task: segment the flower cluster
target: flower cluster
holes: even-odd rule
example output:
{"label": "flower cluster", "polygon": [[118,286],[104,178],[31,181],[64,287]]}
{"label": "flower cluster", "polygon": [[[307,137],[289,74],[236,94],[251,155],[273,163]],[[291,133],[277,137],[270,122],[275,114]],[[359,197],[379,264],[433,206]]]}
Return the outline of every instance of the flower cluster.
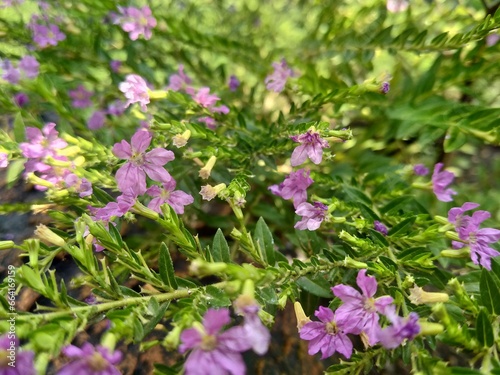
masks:
{"label": "flower cluster", "polygon": [[13,65],[11,61],[7,59],[0,62],[0,67],[3,71],[2,79],[12,84],[17,84],[20,79],[34,79],[38,77],[40,64],[39,64],[35,57],[26,55],[19,62],[17,68]]}
{"label": "flower cluster", "polygon": [[157,21],[152,15],[151,9],[147,6],[142,7],[141,9],[133,7],[123,7],[119,6],[118,9],[121,14],[113,14],[114,24],[119,24],[125,32],[129,33],[130,40],[137,40],[140,35],[144,35],[144,39],[149,40],[152,35],[152,29],[157,26]]}
{"label": "flower cluster", "polygon": [[460,207],[456,207],[449,210],[448,215],[448,221],[454,225],[459,237],[462,242],[457,241],[453,241],[453,247],[457,249],[461,248],[467,245],[470,247],[471,254],[471,258],[474,264],[481,265],[491,271],[491,258],[500,255],[500,252],[488,246],[500,240],[500,230],[491,228],[479,228],[483,221],[488,219],[492,216],[488,211],[480,210],[473,213],[472,216],[466,215],[464,213],[479,207],[479,203],[467,202]]}
{"label": "flower cluster", "polygon": [[270,335],[268,331],[263,325],[257,315],[258,306],[246,306],[241,312],[244,316],[244,326],[234,326],[225,330],[222,329],[231,322],[229,310],[225,308],[217,310],[209,309],[203,319],[203,324],[184,330],[180,337],[182,343],[179,348],[180,353],[191,351],[185,363],[184,368],[186,375],[195,375],[223,374],[242,375],[246,373],[242,353],[251,349],[260,354],[267,352],[270,339]]}
{"label": "flower cluster", "polygon": [[[392,349],[400,345],[405,339],[412,340],[420,331],[417,313],[411,313],[406,319],[397,315],[393,300],[391,296],[374,297],[377,291],[377,282],[375,277],[366,276],[366,269],[359,271],[356,282],[362,293],[350,286],[341,284],[332,288],[333,294],[342,300],[343,304],[334,312],[328,308],[320,307],[314,314],[321,322],[309,321],[303,325],[299,324],[299,334],[302,339],[309,341],[309,354],[313,355],[321,351],[323,360],[337,352],[343,354],[346,358],[350,358],[353,348],[352,343],[347,335],[352,334],[358,335],[363,333],[368,339],[368,345],[372,346],[379,343],[386,348]],[[391,322],[390,326],[382,328],[379,323],[380,315],[384,315]]]}

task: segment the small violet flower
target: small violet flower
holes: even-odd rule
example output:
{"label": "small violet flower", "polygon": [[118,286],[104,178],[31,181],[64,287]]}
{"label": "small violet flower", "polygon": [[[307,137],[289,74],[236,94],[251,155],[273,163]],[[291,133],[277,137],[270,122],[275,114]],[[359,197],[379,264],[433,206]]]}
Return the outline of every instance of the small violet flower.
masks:
{"label": "small violet flower", "polygon": [[79,194],[79,196],[83,198],[83,197],[91,195],[93,191],[91,183],[86,179],[84,178],[80,179],[78,176],[73,173],[70,173],[64,177],[64,181],[65,181],[67,187],[73,187]]}
{"label": "small violet flower", "polygon": [[374,229],[385,236],[386,236],[388,232],[388,228],[382,223],[381,222],[376,220],[375,222],[374,220]]}
{"label": "small violet flower", "polygon": [[285,59],[282,59],[281,62],[274,62],[272,65],[274,69],[274,72],[266,77],[265,80],[266,88],[273,91],[278,92],[282,92],[285,86],[286,82],[289,77],[294,77],[295,75],[292,69],[288,67]]}
{"label": "small violet flower", "polygon": [[341,299],[343,303],[336,311],[337,320],[347,326],[352,327],[352,333],[358,334],[363,331],[368,335],[370,345],[376,344],[378,340],[379,318],[377,312],[382,313],[393,302],[393,298],[389,296],[385,296],[375,299],[374,296],[377,290],[377,282],[375,277],[366,276],[366,269],[363,269],[358,272],[357,279],[357,286],[361,289],[362,293],[350,286],[341,284],[332,288],[332,291],[335,296]]}
{"label": "small violet flower", "polygon": [[[33,351],[19,351],[19,341],[16,336],[13,338],[9,335],[5,334],[0,337],[0,374],[5,375],[36,375],[37,372],[34,366],[34,358],[35,356]],[[11,350],[15,352],[14,359],[14,366],[9,365],[8,355]]]}
{"label": "small violet flower", "polygon": [[244,361],[241,353],[251,348],[251,344],[248,339],[243,327],[239,326],[233,327],[221,332],[222,328],[230,323],[229,309],[224,308],[219,310],[209,309],[203,319],[203,326],[187,329],[182,332],[180,337],[181,343],[179,350],[182,354],[191,349],[191,351],[184,365],[185,375],[202,375],[221,374],[244,375],[246,371]]}
{"label": "small violet flower", "polygon": [[126,81],[119,84],[119,90],[124,93],[127,100],[125,107],[126,108],[131,104],[139,102],[143,111],[146,111],[147,109],[146,105],[150,102],[149,93],[148,94],[149,89],[146,82],[143,78],[139,76],[134,74],[126,75]]}
{"label": "small violet flower", "polygon": [[[467,215],[464,215],[464,213],[475,208],[479,207],[479,204],[472,202],[466,202],[460,207],[456,207],[449,210],[448,215],[448,221],[456,226],[454,227],[461,238],[465,239],[468,235],[467,228],[470,222],[471,217]],[[482,212],[488,212],[484,211],[479,211]]]}
{"label": "small violet flower", "polygon": [[384,315],[391,321],[392,325],[383,329],[378,329],[377,335],[377,339],[382,345],[384,347],[388,349],[393,349],[399,346],[406,339],[413,340],[420,331],[420,326],[418,321],[419,317],[415,312],[410,313],[406,319],[398,316],[396,313],[394,306],[388,306],[385,310]]}
{"label": "small violet flower", "polygon": [[453,200],[452,195],[458,194],[454,190],[447,188],[453,181],[455,176],[452,172],[446,171],[441,171],[444,163],[439,163],[435,165],[434,171],[432,177],[433,190],[438,199],[443,202],[449,202]]}
{"label": "small violet flower", "polygon": [[97,208],[89,206],[89,210],[93,216],[92,216],[95,221],[102,221],[106,223],[110,221],[112,217],[121,217],[131,210],[134,205],[136,201],[137,195],[130,191],[126,193],[121,195],[116,198],[116,202],[110,202],[105,206],[101,208]]}
{"label": "small violet flower", "polygon": [[297,166],[305,162],[308,157],[314,164],[318,164],[322,161],[323,149],[330,147],[327,141],[320,137],[320,134],[312,130],[308,130],[307,133],[295,136],[290,137],[293,141],[301,143],[301,145],[295,148],[292,154],[291,159],[291,166]]}
{"label": "small violet flower", "polygon": [[221,113],[225,114],[229,113],[229,109],[227,106],[223,105],[215,107],[216,102],[221,99],[214,94],[210,94],[210,88],[206,87],[203,87],[198,90],[198,92],[192,96],[193,100],[202,106],[215,113]]}
{"label": "small violet flower", "polygon": [[118,8],[121,14],[115,20],[115,24],[120,24],[123,30],[129,33],[130,40],[137,40],[140,35],[144,35],[144,39],[149,40],[152,35],[152,29],[157,26],[157,21],[152,15],[151,9],[147,6],[145,6],[141,9],[133,7],[119,7]]}
{"label": "small violet flower", "polygon": [[294,228],[301,230],[307,229],[311,231],[318,229],[325,218],[327,211],[328,207],[320,202],[315,202],[312,204],[304,202],[297,206],[296,211],[295,211],[297,215],[302,216],[301,220],[295,224]]}
{"label": "small violet flower", "polygon": [[44,48],[50,45],[55,46],[61,41],[65,39],[66,35],[62,33],[57,25],[53,24],[49,24],[48,26],[42,25],[36,23],[32,25],[33,37],[34,42],[41,48]]}
{"label": "small violet flower", "polygon": [[240,84],[240,82],[236,76],[235,75],[231,75],[229,81],[228,85],[230,90],[230,91],[234,92],[235,91],[239,88]]}
{"label": "small violet flower", "polygon": [[279,185],[273,185],[268,188],[273,194],[281,197],[284,199],[293,199],[294,207],[297,208],[301,203],[306,202],[307,198],[307,189],[314,181],[309,177],[310,171],[308,170],[300,169],[295,172],[291,172],[289,176]]}
{"label": "small violet flower", "polygon": [[84,86],[83,85],[79,85],[75,90],[71,90],[69,91],[69,95],[72,100],[72,106],[76,108],[87,108],[91,106],[92,106],[92,101],[89,99],[91,98],[93,93],[90,91],[86,90]]}
{"label": "small violet flower", "polygon": [[393,13],[402,12],[406,10],[409,6],[409,1],[407,0],[387,0],[386,6],[388,11]]}
{"label": "small violet flower", "polygon": [[340,353],[349,359],[352,355],[353,345],[347,334],[352,333],[349,326],[345,326],[344,323],[338,320],[337,314],[328,308],[320,306],[314,315],[322,322],[311,321],[306,323],[300,328],[299,333],[301,339],[309,341],[308,350],[309,355],[313,355],[321,351],[322,355],[321,359],[325,359],[331,356],[336,352]]}
{"label": "small violet flower", "polygon": [[107,348],[100,346],[95,347],[89,343],[84,343],[81,349],[70,344],[62,349],[62,354],[74,360],[62,368],[61,368],[57,374],[58,375],[73,375],[77,374],[96,375],[119,375],[122,373],[114,366],[122,360],[122,353],[119,351],[110,352]]}
{"label": "small violet flower", "polygon": [[6,153],[0,152],[0,168],[6,168],[8,165],[9,164],[8,159],[8,154]]}
{"label": "small violet flower", "polygon": [[22,107],[26,106],[29,102],[29,97],[24,93],[19,93],[14,95],[14,101],[17,106]]}
{"label": "small violet flower", "polygon": [[29,56],[24,56],[19,62],[19,68],[26,77],[26,78],[30,79],[34,79],[38,76],[39,72],[39,68],[40,64],[38,62],[35,57]]}
{"label": "small violet flower", "polygon": [[181,63],[178,68],[178,73],[174,74],[169,77],[169,84],[167,87],[168,90],[179,91],[185,89],[192,82],[191,78],[186,75],[184,71],[184,67]]}
{"label": "small violet flower", "polygon": [[110,62],[110,66],[111,70],[115,73],[118,73],[120,66],[121,68],[122,62],[118,60],[113,60],[111,61]]}
{"label": "small violet flower", "polygon": [[427,175],[429,172],[428,168],[427,168],[422,164],[418,164],[414,166],[413,170],[416,175],[423,176]]}
{"label": "small violet flower", "polygon": [[268,350],[271,339],[271,335],[269,331],[262,322],[259,317],[258,314],[260,307],[253,298],[245,295],[240,295],[234,302],[235,312],[244,317],[243,327],[245,331],[247,338],[251,345],[252,350],[259,355],[265,354]]}
{"label": "small violet flower", "polygon": [[153,180],[160,182],[168,182],[171,178],[170,174],[162,167],[167,163],[175,158],[173,152],[160,148],[156,148],[146,153],[145,151],[149,146],[153,137],[148,131],[142,130],[138,130],[132,137],[131,144],[124,140],[114,145],[112,151],[117,158],[128,160],[116,173],[116,179],[119,190],[125,193],[130,191],[138,195],[140,195],[147,191],[146,182],[146,174]]}
{"label": "small violet flower", "polygon": [[98,110],[92,113],[87,122],[87,125],[90,130],[96,130],[101,128],[104,126],[106,117],[106,111]]}
{"label": "small violet flower", "polygon": [[174,211],[178,214],[184,214],[184,206],[194,203],[194,199],[191,195],[179,190],[175,190],[176,185],[176,181],[172,178],[167,182],[163,183],[163,187],[162,188],[156,185],[149,188],[145,193],[153,197],[147,207],[161,214],[160,206],[166,203],[170,205]]}
{"label": "small violet flower", "polygon": [[3,79],[11,84],[16,84],[19,82],[21,75],[19,69],[15,68],[10,61],[11,60],[5,60],[1,62],[0,67],[3,71],[2,79],[3,77]]}

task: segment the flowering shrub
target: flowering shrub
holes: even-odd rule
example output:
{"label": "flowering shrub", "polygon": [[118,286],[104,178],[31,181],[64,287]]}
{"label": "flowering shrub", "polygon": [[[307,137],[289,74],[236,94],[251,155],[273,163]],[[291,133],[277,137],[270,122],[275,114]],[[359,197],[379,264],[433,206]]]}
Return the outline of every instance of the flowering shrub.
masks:
{"label": "flowering shrub", "polygon": [[0,260],[0,374],[183,374],[307,373],[348,374],[377,373],[454,374],[499,374],[500,257],[499,142],[500,94],[498,80],[500,10],[487,2],[327,1],[220,2],[178,1],[11,1],[1,5],[0,82]]}

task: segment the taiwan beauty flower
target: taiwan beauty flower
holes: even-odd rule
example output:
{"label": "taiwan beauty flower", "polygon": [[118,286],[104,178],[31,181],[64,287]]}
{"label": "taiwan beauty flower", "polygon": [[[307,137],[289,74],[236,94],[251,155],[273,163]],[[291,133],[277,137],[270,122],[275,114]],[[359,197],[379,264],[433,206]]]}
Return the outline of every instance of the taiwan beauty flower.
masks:
{"label": "taiwan beauty flower", "polygon": [[336,311],[337,320],[353,326],[353,333],[358,334],[362,332],[366,333],[369,339],[369,344],[373,345],[378,342],[379,318],[378,313],[383,313],[387,306],[392,304],[393,298],[389,296],[380,297],[375,299],[374,296],[377,290],[377,282],[375,277],[366,276],[366,269],[362,269],[358,273],[356,281],[359,288],[361,289],[362,293],[359,292],[351,286],[340,284],[332,288],[332,291],[335,296],[341,299],[343,303]]}
{"label": "taiwan beauty flower", "polygon": [[149,89],[146,82],[143,78],[138,75],[132,74],[128,74],[126,78],[125,82],[120,83],[119,90],[122,91],[127,99],[127,103],[125,105],[125,109],[131,104],[139,102],[142,110],[144,111],[148,110],[146,105],[150,102]]}
{"label": "taiwan beauty flower", "polygon": [[178,91],[185,90],[192,81],[190,77],[188,77],[184,71],[184,67],[181,63],[178,68],[178,73],[174,74],[169,77],[169,84],[167,87],[168,90]]}
{"label": "taiwan beauty flower", "polygon": [[57,372],[57,375],[112,375],[119,375],[122,373],[114,366],[122,360],[122,353],[118,351],[111,352],[108,348],[101,346],[94,347],[91,343],[85,342],[81,348],[71,345],[66,346],[62,349],[62,353],[73,361],[66,365]]}
{"label": "taiwan beauty flower", "polygon": [[379,221],[375,220],[377,221],[374,221],[374,229],[385,236],[388,234],[388,229],[384,224]]}
{"label": "taiwan beauty flower", "polygon": [[311,231],[318,229],[325,218],[327,211],[328,207],[320,202],[315,202],[311,205],[310,203],[304,202],[299,205],[295,211],[297,215],[302,216],[301,220],[295,224],[294,228],[301,230],[307,229]]}
{"label": "taiwan beauty flower", "polygon": [[69,95],[72,100],[72,106],[76,108],[87,108],[91,106],[92,106],[92,101],[89,99],[91,98],[93,94],[92,92],[87,90],[83,85],[79,85],[76,89],[72,90],[69,91]]}
{"label": "taiwan beauty flower", "polygon": [[253,297],[242,294],[234,301],[235,312],[244,317],[243,329],[244,329],[248,340],[253,351],[258,354],[261,355],[265,354],[268,350],[271,339],[271,334],[259,318],[258,313],[260,311],[260,307]]}
{"label": "taiwan beauty flower", "polygon": [[422,164],[418,164],[414,166],[413,170],[416,175],[423,176],[427,175],[429,173],[429,169]]}
{"label": "taiwan beauty flower", "polygon": [[409,1],[407,0],[387,0],[386,6],[388,11],[394,13],[402,12],[406,10],[409,6]]}
{"label": "taiwan beauty flower", "polygon": [[235,75],[231,75],[229,80],[228,85],[229,89],[234,92],[235,91],[239,88],[240,84],[240,82],[236,76]]}
{"label": "taiwan beauty flower", "polygon": [[322,138],[321,138],[319,133],[309,129],[306,133],[295,136],[290,137],[293,141],[301,143],[301,145],[296,147],[293,152],[291,158],[291,166],[297,166],[305,162],[308,157],[315,164],[319,164],[322,160],[323,148],[328,148],[329,146],[328,142]]}
{"label": "taiwan beauty flower", "polygon": [[6,334],[0,337],[0,375],[36,375],[37,372],[34,366],[34,358],[35,356],[33,351],[23,351],[19,350],[19,340],[15,337]]}
{"label": "taiwan beauty flower", "polygon": [[34,79],[38,76],[40,64],[38,62],[35,57],[27,55],[22,58],[19,62],[18,66],[21,71],[26,78],[30,79]]}
{"label": "taiwan beauty flower", "polygon": [[146,175],[155,181],[162,182],[168,182],[171,178],[170,174],[163,166],[167,163],[175,158],[173,152],[162,148],[156,148],[148,152],[145,151],[149,146],[153,137],[148,131],[142,130],[138,130],[132,137],[131,144],[124,140],[114,145],[112,151],[117,158],[128,160],[116,173],[116,179],[119,190],[125,193],[130,191],[138,195],[142,194],[147,191],[146,182]]}
{"label": "taiwan beauty flower", "polygon": [[8,158],[8,154],[6,153],[0,152],[0,168],[5,168],[7,167],[9,163]]}
{"label": "taiwan beauty flower", "polygon": [[419,317],[415,312],[410,313],[408,317],[404,318],[397,315],[394,305],[385,308],[384,314],[392,324],[384,329],[378,329],[376,333],[377,341],[379,341],[382,346],[388,349],[393,349],[402,344],[404,340],[413,340],[420,331],[420,326],[418,321]]}
{"label": "taiwan beauty flower", "polygon": [[50,45],[55,46],[61,41],[66,39],[66,35],[62,32],[56,24],[43,25],[35,23],[32,26],[33,40],[40,48],[44,48]]}
{"label": "taiwan beauty flower", "polygon": [[120,24],[123,30],[129,33],[130,40],[137,40],[140,35],[144,35],[144,39],[149,40],[152,35],[152,29],[157,26],[157,21],[152,15],[151,9],[147,6],[142,7],[141,9],[133,7],[119,7],[118,8],[121,14],[115,18],[115,24]]}
{"label": "taiwan beauty flower", "polygon": [[281,62],[274,62],[272,65],[274,69],[273,73],[269,74],[265,79],[266,88],[275,92],[282,92],[288,79],[288,78],[296,76],[291,68],[287,64],[285,59],[282,59]]}
{"label": "taiwan beauty flower", "polygon": [[443,167],[443,163],[436,163],[432,177],[433,190],[438,199],[443,202],[449,202],[453,200],[452,195],[458,194],[456,192],[448,187],[453,181],[455,176],[452,172],[446,171],[440,171]]}
{"label": "taiwan beauty flower", "polygon": [[301,169],[290,173],[281,184],[277,185],[273,185],[268,188],[273,194],[281,197],[284,199],[293,199],[294,207],[298,207],[299,205],[307,200],[307,188],[314,182],[309,176],[311,172],[308,170]]}
{"label": "taiwan beauty flower", "polygon": [[[468,235],[467,228],[472,217],[464,214],[466,212],[472,210],[480,206],[478,203],[470,202],[466,202],[460,207],[456,207],[449,210],[448,215],[448,221],[455,225],[455,229],[461,238],[465,239]],[[486,212],[485,210],[481,212]]]}
{"label": "taiwan beauty flower", "polygon": [[162,187],[155,185],[150,188],[145,192],[153,198],[148,205],[149,208],[161,214],[161,210],[160,206],[166,203],[170,205],[177,214],[184,214],[184,206],[194,203],[194,198],[190,195],[181,190],[175,190],[176,186],[176,181],[171,177],[170,180],[164,183]]}
{"label": "taiwan beauty flower", "polygon": [[308,350],[309,355],[313,355],[321,351],[322,354],[321,359],[325,359],[331,356],[336,352],[341,354],[348,358],[352,356],[353,345],[347,334],[351,333],[351,327],[345,326],[344,322],[338,320],[338,315],[328,308],[320,306],[315,315],[321,322],[311,321],[306,323],[300,328],[299,333],[301,339],[309,341]]}
{"label": "taiwan beauty flower", "polygon": [[235,326],[223,331],[221,330],[231,322],[229,310],[225,308],[217,310],[211,308],[206,312],[203,321],[203,325],[187,329],[182,332],[180,337],[181,343],[179,350],[182,354],[191,350],[185,363],[184,368],[186,375],[208,375],[217,374],[224,375],[228,374],[235,375],[244,375],[246,371],[244,361],[241,353],[250,349],[251,345],[242,326]]}
{"label": "taiwan beauty flower", "polygon": [[220,100],[220,98],[214,94],[210,94],[210,88],[206,87],[202,87],[192,96],[194,101],[201,105],[201,106],[206,108],[210,111],[216,113],[221,113],[225,114],[229,113],[229,109],[226,105],[215,106],[216,102]]}

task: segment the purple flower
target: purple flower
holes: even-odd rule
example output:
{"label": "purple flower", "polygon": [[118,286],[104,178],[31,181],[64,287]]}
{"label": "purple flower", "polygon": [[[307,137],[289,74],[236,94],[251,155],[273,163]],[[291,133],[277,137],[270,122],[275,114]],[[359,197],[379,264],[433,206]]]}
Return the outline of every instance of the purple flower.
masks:
{"label": "purple flower", "polygon": [[173,152],[161,148],[157,148],[145,153],[151,142],[153,136],[148,131],[138,130],[132,137],[131,144],[124,140],[114,145],[112,151],[114,155],[121,159],[128,160],[125,164],[119,168],[115,175],[119,190],[125,193],[131,191],[138,195],[142,194],[147,191],[146,182],[146,173],[153,181],[168,182],[171,178],[170,174],[162,167],[167,163],[175,158]]}
{"label": "purple flower", "polygon": [[11,60],[5,60],[1,63],[1,67],[4,72],[3,73],[2,78],[8,82],[12,84],[17,84],[19,81],[20,77],[20,73],[19,69],[15,68],[10,61]]}
{"label": "purple flower", "polygon": [[0,152],[0,168],[6,168],[8,165],[9,164],[8,159],[8,154],[6,153]]}
{"label": "purple flower", "polygon": [[210,94],[210,88],[206,87],[201,87],[198,91],[193,97],[194,102],[195,101],[202,106],[209,109],[213,107],[220,98],[216,95]]}
{"label": "purple flower", "polygon": [[198,119],[199,122],[205,123],[205,125],[210,129],[214,131],[217,125],[216,121],[212,117],[206,116]]}
{"label": "purple flower", "polygon": [[167,87],[168,90],[179,91],[186,88],[192,82],[191,78],[186,75],[184,71],[184,67],[181,63],[178,68],[178,74],[173,74],[169,79],[169,84]]}
{"label": "purple flower", "polygon": [[489,47],[494,46],[500,39],[500,34],[496,33],[490,33],[486,38],[486,45]]}
{"label": "purple flower", "polygon": [[168,181],[163,183],[163,187],[161,189],[159,186],[155,185],[146,190],[146,194],[154,197],[148,205],[148,209],[149,208],[161,214],[160,206],[166,203],[170,205],[174,211],[178,214],[184,214],[184,206],[194,203],[194,199],[191,195],[179,190],[175,190],[176,186],[176,181],[172,178]]}
{"label": "purple flower", "polygon": [[55,128],[57,124],[53,123],[47,123],[41,130],[34,127],[26,127],[26,137],[28,142],[21,143],[20,148],[24,157],[29,158],[40,158],[48,156],[52,156],[53,157],[57,155],[57,150],[64,148],[68,145],[65,141],[58,137],[59,134]]}
{"label": "purple flower", "polygon": [[64,40],[67,36],[61,32],[58,26],[54,24],[49,24],[48,26],[42,25],[36,23],[32,25],[32,30],[34,35],[33,38],[34,41],[39,47],[44,48],[49,45],[56,46],[58,42]]}
{"label": "purple flower", "polygon": [[95,111],[94,111],[88,120],[87,123],[88,128],[92,130],[96,130],[102,128],[104,125],[106,117],[106,111],[99,110]]}
{"label": "purple flower", "polygon": [[219,310],[209,309],[206,313],[203,319],[203,327],[193,328],[187,329],[182,332],[180,338],[182,342],[178,350],[182,353],[192,349],[184,365],[186,375],[206,375],[217,374],[224,375],[228,374],[235,375],[245,375],[245,365],[241,353],[251,348],[251,344],[247,338],[243,327],[237,326],[228,329],[223,332],[220,332],[224,326],[230,323],[229,309],[224,308]]}
{"label": "purple flower", "polygon": [[69,91],[69,95],[72,100],[72,106],[76,108],[87,108],[91,106],[92,106],[92,101],[89,99],[91,98],[93,93],[90,91],[86,90],[84,86],[83,85],[79,85],[75,90],[71,90]]}
{"label": "purple flower", "polygon": [[[448,215],[448,222],[455,224],[455,228],[460,237],[464,239],[467,237],[468,233],[466,230],[469,224],[471,217],[467,215],[464,215],[465,212],[479,207],[479,204],[472,202],[466,202],[460,207],[456,207],[449,210]],[[479,211],[482,212],[487,212],[485,211]]]}
{"label": "purple flower", "polygon": [[393,13],[402,12],[406,10],[409,6],[409,1],[407,0],[387,0],[386,6],[388,11]]}
{"label": "purple flower", "polygon": [[240,84],[240,82],[235,75],[231,75],[229,81],[228,85],[230,90],[234,92],[235,91],[239,88]]}
{"label": "purple flower", "polygon": [[40,64],[38,62],[35,57],[29,56],[25,56],[20,60],[19,65],[19,67],[26,77],[30,79],[34,79],[38,76],[39,72],[39,68]]}
{"label": "purple flower", "polygon": [[380,87],[380,92],[383,94],[387,94],[390,90],[390,83],[387,81],[383,81]]}
{"label": "purple flower", "polygon": [[377,282],[375,277],[366,276],[366,269],[361,269],[358,274],[356,279],[358,287],[362,290],[362,294],[352,287],[347,285],[340,284],[332,288],[334,295],[342,300],[343,303],[336,312],[337,320],[342,321],[344,325],[352,327],[352,333],[358,334],[364,331],[368,336],[370,345],[374,345],[378,340],[377,333],[379,329],[379,317],[377,312],[381,313],[393,302],[393,298],[389,296],[385,296],[375,299],[374,296],[377,290]]}
{"label": "purple flower", "polygon": [[[34,366],[34,351],[19,351],[19,340],[15,337],[5,334],[0,337],[0,352],[2,356],[0,363],[0,374],[5,375],[36,375],[36,370]],[[14,367],[8,364],[14,361]]]}
{"label": "purple flower", "polygon": [[375,222],[374,220],[374,229],[379,232],[385,236],[386,236],[388,232],[388,228],[382,223],[381,222],[376,220]]}
{"label": "purple flower", "polygon": [[429,172],[428,168],[427,168],[422,164],[419,164],[415,165],[413,170],[416,175],[423,176],[427,175]]}
{"label": "purple flower", "polygon": [[314,202],[313,205],[306,202],[304,202],[297,206],[296,211],[295,211],[297,215],[302,216],[301,220],[295,224],[294,228],[301,230],[307,229],[311,231],[315,230],[319,228],[326,215],[328,207],[322,203],[318,202]]}
{"label": "purple flower", "polygon": [[140,35],[144,35],[144,39],[149,40],[152,35],[152,29],[157,26],[157,21],[152,15],[151,9],[147,6],[145,6],[141,9],[133,7],[117,7],[122,14],[116,18],[115,23],[119,23],[124,31],[129,33],[130,40],[137,40]]}
{"label": "purple flower", "polygon": [[294,141],[302,144],[295,148],[292,154],[291,159],[291,166],[297,166],[305,162],[308,157],[315,164],[319,164],[322,160],[323,148],[328,148],[329,146],[328,142],[322,138],[321,138],[319,133],[310,130],[306,133],[296,136],[289,137]]}
{"label": "purple flower", "polygon": [[271,338],[270,332],[261,321],[258,315],[260,307],[253,298],[251,299],[244,295],[241,295],[234,303],[236,313],[244,316],[244,321],[243,326],[245,333],[253,351],[260,355],[265,354],[268,350]]}
{"label": "purple flower", "polygon": [[321,351],[322,355],[321,360],[331,356],[336,352],[343,354],[346,358],[350,358],[353,349],[353,345],[347,335],[350,331],[350,327],[346,327],[343,322],[339,321],[336,314],[328,308],[320,306],[315,315],[321,322],[312,321],[307,323],[300,329],[299,334],[301,339],[309,341],[308,350],[309,355],[313,355]]}
{"label": "purple flower", "polygon": [[274,69],[274,72],[266,77],[265,80],[266,88],[279,93],[284,89],[286,82],[289,77],[294,77],[295,75],[292,69],[288,67],[285,59],[282,59],[281,62],[274,62],[272,65]]}
{"label": "purple flower", "polygon": [[85,342],[81,348],[71,345],[66,346],[62,349],[62,353],[66,356],[74,360],[60,369],[57,375],[75,375],[79,374],[92,375],[120,375],[121,372],[114,366],[122,360],[122,353],[119,351],[110,352],[108,348],[101,346],[94,347],[91,343]]}
{"label": "purple flower", "polygon": [[299,205],[307,200],[307,189],[314,181],[309,177],[310,171],[308,170],[300,169],[295,172],[291,172],[290,174],[279,186],[277,185],[270,186],[269,189],[273,194],[281,197],[284,199],[293,199],[294,206],[296,209]]}
{"label": "purple flower", "polygon": [[384,313],[391,322],[392,325],[383,329],[378,329],[377,336],[378,341],[382,344],[382,346],[388,349],[393,349],[399,346],[405,339],[412,340],[420,331],[420,326],[418,321],[419,317],[417,313],[411,312],[407,319],[397,316],[394,306],[388,306]]}
{"label": "purple flower", "polygon": [[[480,224],[491,216],[489,212],[480,210],[473,213],[472,217],[467,216],[459,218],[460,224],[458,231],[460,239],[466,241],[470,247],[471,255],[471,259],[475,265],[480,264],[487,269],[491,271],[491,258],[500,255],[498,251],[489,247],[489,244],[494,243],[500,240],[500,230],[489,228],[485,228],[479,229]],[[464,247],[464,243],[455,242],[453,247],[458,248]],[[469,205],[476,205],[473,203],[469,203]]]}
{"label": "purple flower", "polygon": [[23,107],[29,103],[29,99],[27,95],[28,94],[22,93],[17,93],[19,94],[15,94],[13,99],[14,99],[15,104],[20,107]]}
{"label": "purple flower", "polygon": [[64,180],[68,188],[69,187],[73,187],[79,194],[79,196],[83,198],[83,197],[91,195],[93,191],[91,183],[86,179],[84,178],[81,179],[73,173],[70,173],[64,177]]}
{"label": "purple flower", "polygon": [[118,60],[114,60],[110,61],[110,67],[113,72],[117,73],[122,64],[122,62]]}
{"label": "purple flower", "polygon": [[126,103],[122,101],[118,100],[116,100],[108,105],[107,112],[107,114],[114,116],[120,116],[125,112],[126,108]]}
{"label": "purple flower", "polygon": [[125,107],[126,108],[133,103],[139,102],[143,111],[146,111],[147,109],[146,105],[150,102],[147,83],[143,78],[139,76],[134,74],[126,75],[126,81],[119,84],[119,90],[124,93],[127,100]]}
{"label": "purple flower", "polygon": [[435,165],[434,171],[432,177],[433,190],[438,199],[443,202],[449,202],[453,200],[452,195],[458,194],[454,190],[446,188],[453,182],[455,176],[452,172],[446,171],[441,171],[444,163],[439,163]]}
{"label": "purple flower", "polygon": [[112,217],[121,217],[127,213],[134,206],[137,196],[133,192],[129,191],[125,194],[120,195],[116,198],[116,202],[110,202],[105,206],[101,208],[89,207],[89,209],[95,221],[109,222]]}

